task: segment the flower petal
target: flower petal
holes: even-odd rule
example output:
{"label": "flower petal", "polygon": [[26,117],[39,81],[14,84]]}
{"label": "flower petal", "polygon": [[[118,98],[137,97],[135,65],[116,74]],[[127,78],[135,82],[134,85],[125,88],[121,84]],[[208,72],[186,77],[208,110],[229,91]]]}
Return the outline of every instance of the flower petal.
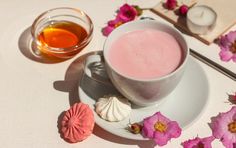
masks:
{"label": "flower petal", "polygon": [[212,148],[211,144],[213,140],[214,142],[215,138],[214,136],[209,136],[211,137],[201,138],[201,142],[204,144],[204,148]]}
{"label": "flower petal", "polygon": [[220,57],[222,61],[226,61],[227,62],[231,60],[233,56],[232,52],[228,51],[221,50],[219,54]]}
{"label": "flower petal", "polygon": [[108,36],[115,28],[111,26],[107,25],[109,26],[104,27],[102,30],[102,32],[104,36]]}
{"label": "flower petal", "polygon": [[154,124],[158,121],[158,117],[154,115],[149,117],[148,117],[144,119],[144,124],[148,124],[153,126],[154,128]]}
{"label": "flower petal", "polygon": [[188,141],[184,141],[183,143],[180,144],[185,148],[190,148],[197,147],[197,146],[201,139],[197,137],[196,138],[187,140]]}
{"label": "flower petal", "polygon": [[171,120],[166,117],[165,116],[160,113],[162,112],[158,112],[153,115],[156,116],[157,120],[160,121],[165,124],[168,124]]}
{"label": "flower petal", "polygon": [[114,27],[121,22],[123,21],[119,19],[121,18],[117,17],[113,20],[108,21],[108,26]]}
{"label": "flower petal", "polygon": [[186,16],[187,13],[189,8],[188,6],[183,4],[183,5],[180,6],[179,11],[180,15],[185,16]]}
{"label": "flower petal", "polygon": [[232,58],[233,62],[235,62],[236,64],[236,54],[234,54]]}
{"label": "flower petal", "polygon": [[165,4],[165,7],[170,10],[174,10],[175,9],[177,5],[177,1],[175,0],[167,0]]}
{"label": "flower petal", "polygon": [[227,118],[225,117],[228,121],[228,123],[229,123],[234,120],[236,120],[236,106],[234,106],[230,109],[231,110],[227,112],[222,114],[222,115],[227,116]]}
{"label": "flower petal", "polygon": [[216,138],[220,139],[224,145],[228,148],[233,148],[233,142],[235,145],[236,141],[236,134],[229,131],[229,129],[228,125],[233,122],[235,121],[236,111],[236,106],[233,106],[230,111],[224,113],[220,113],[219,115],[213,118],[212,119],[211,127],[213,136]]}
{"label": "flower petal", "polygon": [[223,139],[231,142],[232,143],[236,143],[236,135],[233,133],[229,132],[227,133],[223,136],[222,140],[223,142]]}
{"label": "flower petal", "polygon": [[228,140],[223,140],[225,139],[221,140],[222,144],[227,148],[235,148],[234,145],[235,144]]}
{"label": "flower petal", "polygon": [[236,31],[230,31],[226,36],[228,41],[231,43],[233,43],[236,39]]}
{"label": "flower petal", "polygon": [[221,36],[219,42],[219,46],[222,48],[230,48],[228,47],[232,44],[231,43],[228,39],[226,35],[225,36]]}
{"label": "flower petal", "polygon": [[171,138],[176,138],[180,136],[181,135],[181,131],[182,131],[177,122],[176,121],[173,121],[169,122],[167,131],[165,132],[169,134]]}
{"label": "flower petal", "polygon": [[220,49],[224,51],[229,51],[230,50],[230,46],[226,46],[226,47],[221,46]]}
{"label": "flower petal", "polygon": [[144,137],[151,138],[152,140],[155,131],[154,130],[150,125],[147,124],[149,123],[144,123],[142,130],[142,134]]}
{"label": "flower petal", "polygon": [[117,17],[119,17],[124,23],[130,21],[134,20],[137,15],[137,12],[135,8],[127,4],[124,4],[124,5],[120,7]]}
{"label": "flower petal", "polygon": [[142,133],[144,137],[153,138],[154,132],[155,132],[154,125],[157,121],[158,117],[157,119],[157,116],[153,115],[153,116],[148,117],[143,120],[143,126]]}
{"label": "flower petal", "polygon": [[169,138],[168,134],[163,133],[159,132],[155,132],[154,135],[154,137],[153,137],[156,144],[160,146],[163,146],[167,144],[167,143],[170,139],[170,136]]}
{"label": "flower petal", "polygon": [[228,115],[227,117],[225,113],[222,113],[220,114],[216,117],[212,118],[212,121],[211,126],[212,132],[214,137],[220,139],[224,136],[227,131],[228,134],[228,125],[230,122],[230,118]]}
{"label": "flower petal", "polygon": [[193,148],[197,147],[195,148],[199,147],[199,144],[203,145],[204,148],[212,148],[211,143],[215,138],[213,136],[209,136],[211,137],[201,138],[197,137],[193,139],[191,139],[182,143],[182,146],[185,148]]}

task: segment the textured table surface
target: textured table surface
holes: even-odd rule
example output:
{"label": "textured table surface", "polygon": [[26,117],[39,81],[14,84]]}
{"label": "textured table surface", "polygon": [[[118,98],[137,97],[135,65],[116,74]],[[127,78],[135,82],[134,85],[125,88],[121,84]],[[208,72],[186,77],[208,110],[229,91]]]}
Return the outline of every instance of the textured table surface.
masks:
{"label": "textured table surface", "polygon": [[[115,12],[123,3],[138,4],[142,7],[152,7],[159,1],[155,0],[130,0],[126,1],[122,0],[58,0],[23,0],[21,1],[15,0],[9,1],[0,1],[0,16],[1,20],[0,27],[0,65],[1,69],[0,86],[0,146],[6,148],[12,148],[16,147],[21,148],[71,148],[76,147],[89,148],[93,147],[102,148],[151,148],[153,144],[149,141],[137,141],[121,138],[111,134],[96,125],[93,133],[89,138],[82,142],[74,144],[70,144],[64,141],[60,136],[57,125],[58,119],[63,111],[68,110],[71,105],[79,100],[78,93],[78,83],[82,68],[83,55],[92,51],[102,50],[105,38],[101,33],[101,28],[105,25],[108,20],[114,18]],[[73,58],[63,62],[58,63],[54,63],[35,57],[26,48],[28,39],[30,38],[29,29],[34,19],[42,12],[49,9],[62,6],[79,8],[87,12],[92,19],[95,27],[94,36],[90,44],[80,53]],[[230,79],[199,61],[195,60],[203,69],[208,79],[209,87],[209,104],[199,119],[195,121],[192,125],[183,131],[181,137],[173,140],[165,146],[166,148],[181,147],[180,143],[185,140],[197,136],[204,137],[212,134],[208,124],[212,116],[216,116],[220,112],[228,111],[231,107],[230,103],[225,103],[227,100],[227,93],[235,92],[236,83]],[[198,50],[216,60],[219,48],[215,45],[208,46],[203,44],[192,37],[185,35],[186,39],[191,43],[190,47]],[[160,21],[167,22],[150,11],[145,11],[143,16],[150,16]],[[215,141],[213,147],[218,148],[222,147],[221,142]]]}

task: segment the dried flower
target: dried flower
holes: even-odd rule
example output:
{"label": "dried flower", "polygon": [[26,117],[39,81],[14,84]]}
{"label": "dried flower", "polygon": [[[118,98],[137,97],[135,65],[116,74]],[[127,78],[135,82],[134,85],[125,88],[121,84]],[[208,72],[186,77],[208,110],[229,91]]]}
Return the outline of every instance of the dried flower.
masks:
{"label": "dried flower", "polygon": [[108,36],[115,28],[113,26],[109,26],[109,25],[105,27],[102,29],[102,32],[104,36]]}
{"label": "dried flower", "polygon": [[140,16],[143,12],[143,8],[142,10],[139,6],[135,5],[133,5],[131,6],[135,8],[137,12],[137,16]]}
{"label": "dried flower", "polygon": [[165,7],[170,10],[174,10],[177,6],[177,1],[175,0],[167,0],[165,4]]}
{"label": "dried flower", "polygon": [[224,146],[228,148],[235,148],[236,144],[236,106],[233,106],[230,111],[223,113],[221,113],[217,116],[213,118],[212,117],[212,121],[210,125],[212,130],[213,136],[218,139],[220,139]]}
{"label": "dried flower", "polygon": [[142,125],[138,123],[132,123],[134,124],[129,124],[129,131],[135,134],[137,134],[141,133],[142,129]]}
{"label": "dried flower", "polygon": [[142,135],[145,137],[153,139],[157,145],[161,146],[166,145],[168,141],[172,138],[176,138],[180,136],[181,134],[181,129],[176,121],[172,121],[166,117],[164,116],[159,112],[158,112],[151,116],[144,119],[143,124]]}
{"label": "dried flower", "polygon": [[122,24],[124,23],[118,18],[114,19],[116,20],[112,20],[107,23],[107,26],[102,29],[102,32],[104,36],[108,36],[113,30]]}
{"label": "dried flower", "polygon": [[188,7],[187,5],[181,5],[179,8],[179,14],[183,16],[186,16],[187,13],[189,8]]}
{"label": "dried flower", "polygon": [[233,93],[235,94],[228,94],[228,101],[232,103],[232,104],[236,104],[236,92]]}
{"label": "dried flower", "polygon": [[236,91],[234,95],[232,95],[232,97],[236,102]]}
{"label": "dried flower", "polygon": [[183,147],[184,148],[212,148],[211,144],[212,142],[215,138],[213,136],[209,136],[211,137],[201,138],[197,137],[193,139],[190,139],[186,141],[181,144]]}
{"label": "dried flower", "polygon": [[219,45],[221,49],[220,53],[219,54],[220,57],[222,61],[228,62],[228,60],[229,62],[232,58],[233,62],[236,62],[236,31],[232,31],[230,32],[224,36],[222,36],[219,40]]}
{"label": "dried flower", "polygon": [[118,13],[117,17],[125,23],[131,21],[135,19],[138,13],[137,12],[135,8],[127,4],[123,4],[125,5],[121,6],[118,12]]}
{"label": "dried flower", "polygon": [[104,36],[108,36],[114,29],[121,25],[125,23],[133,20],[138,16],[142,14],[142,9],[140,7],[136,6],[132,6],[128,4],[123,4],[125,5],[122,5],[118,11],[118,13],[115,19],[108,22],[107,24],[108,25],[103,28],[102,27],[102,32]]}

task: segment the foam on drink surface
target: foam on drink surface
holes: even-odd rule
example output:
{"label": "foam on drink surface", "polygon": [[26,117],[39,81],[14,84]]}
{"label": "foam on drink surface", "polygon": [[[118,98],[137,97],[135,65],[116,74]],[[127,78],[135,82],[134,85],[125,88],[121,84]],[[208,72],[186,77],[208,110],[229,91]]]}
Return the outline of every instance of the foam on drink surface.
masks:
{"label": "foam on drink surface", "polygon": [[182,58],[182,51],[180,46],[176,39],[171,35],[165,32],[157,30],[151,29],[144,29],[142,30],[138,30],[126,33],[114,41],[108,53],[108,59],[110,63],[115,70],[124,75],[137,79],[149,79],[161,77],[166,75],[174,71],[178,67],[181,62]]}

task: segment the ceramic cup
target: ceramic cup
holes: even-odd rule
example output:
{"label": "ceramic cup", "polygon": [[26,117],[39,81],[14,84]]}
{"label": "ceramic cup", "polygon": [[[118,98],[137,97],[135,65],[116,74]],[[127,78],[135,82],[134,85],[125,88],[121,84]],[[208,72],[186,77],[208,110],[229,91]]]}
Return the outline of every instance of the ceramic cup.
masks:
{"label": "ceramic cup", "polygon": [[[153,20],[139,20],[137,21],[133,21],[122,25],[115,29],[107,38],[104,44],[103,53],[105,68],[110,79],[118,91],[133,103],[139,106],[148,106],[153,105],[159,103],[164,100],[167,95],[168,95],[175,89],[182,77],[185,69],[187,60],[189,55],[189,51],[188,46],[186,41],[179,31],[172,27],[166,24]],[[169,74],[162,77],[144,80],[130,77],[123,74],[114,69],[114,67],[110,63],[108,59],[108,53],[111,48],[112,43],[118,38],[122,35],[128,32],[143,29],[148,29],[146,28],[160,30],[168,33],[174,36],[176,40],[177,40],[183,51],[183,57],[181,63],[178,68]],[[85,65],[85,73],[91,76],[91,73],[89,73],[87,68],[89,64],[100,61],[102,60],[101,56],[97,55],[92,55],[87,58]]]}

